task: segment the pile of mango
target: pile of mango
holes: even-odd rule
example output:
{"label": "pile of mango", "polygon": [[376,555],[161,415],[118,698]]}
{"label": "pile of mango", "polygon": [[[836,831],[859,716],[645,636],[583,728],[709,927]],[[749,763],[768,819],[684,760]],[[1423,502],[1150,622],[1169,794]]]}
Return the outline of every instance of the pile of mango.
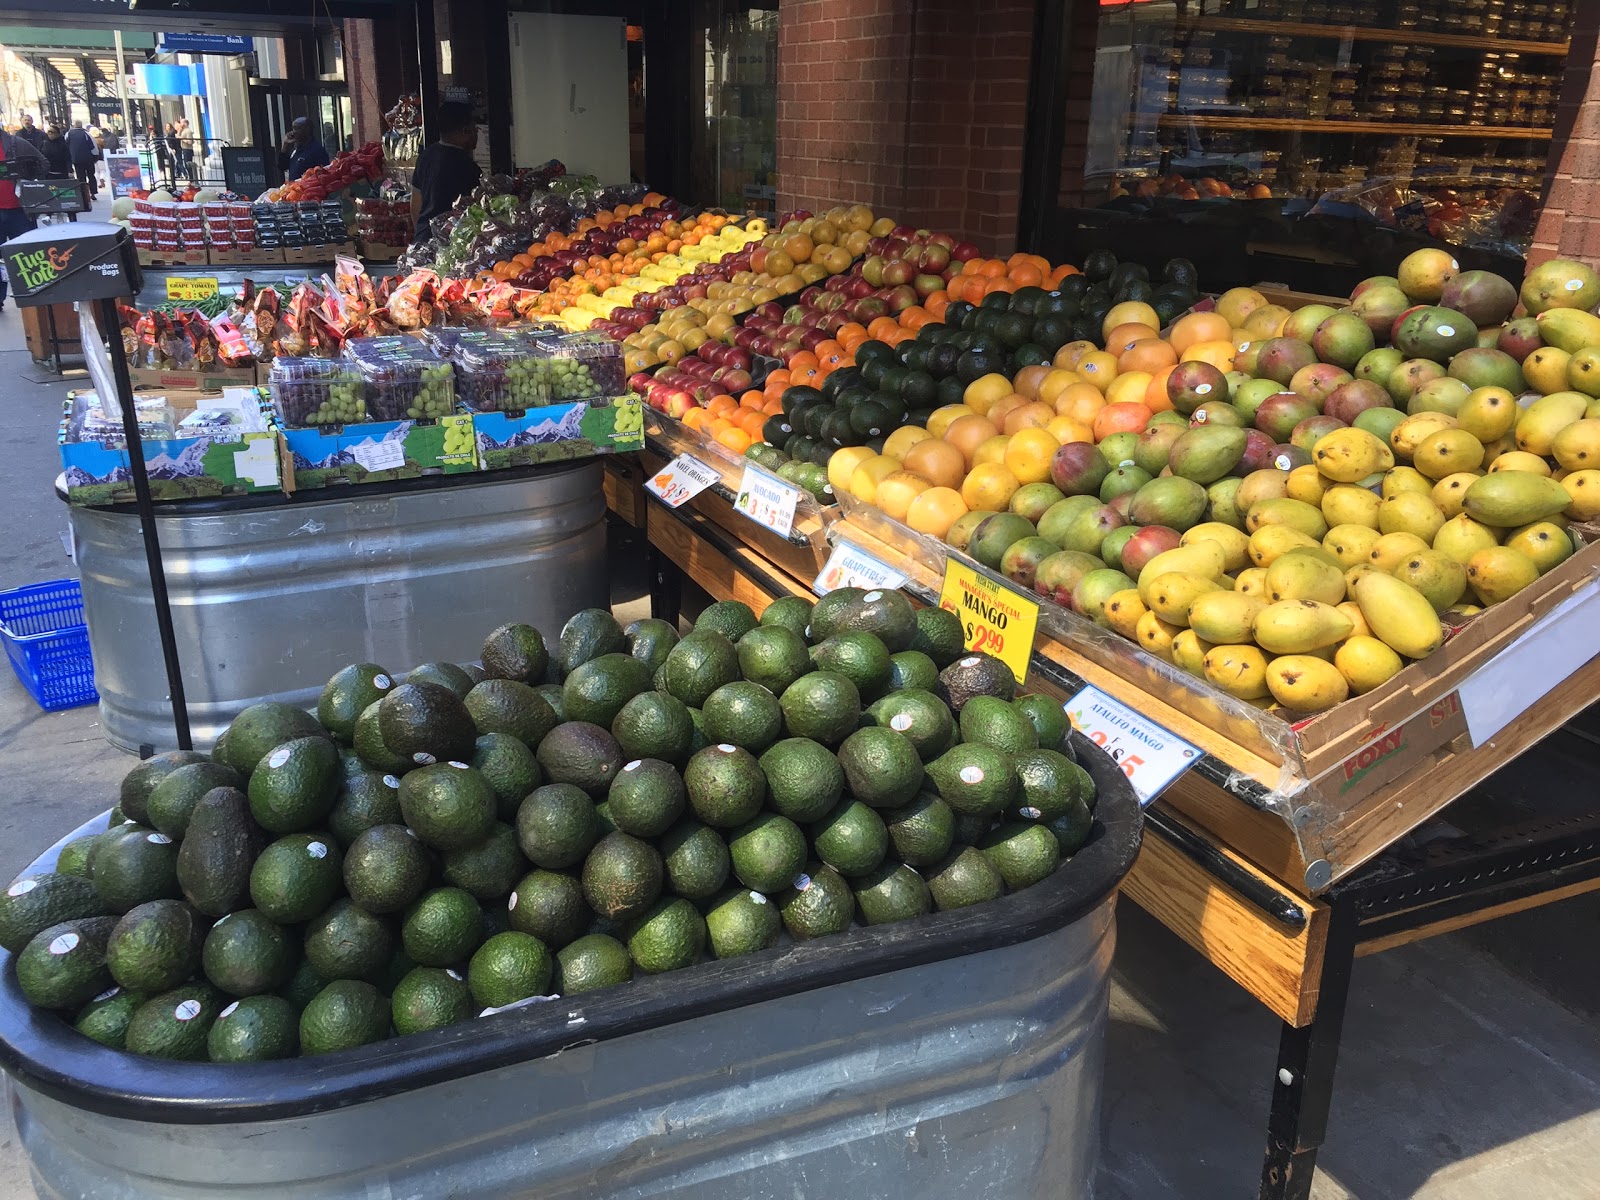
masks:
{"label": "pile of mango", "polygon": [[[1447,253],[1427,249],[1405,259],[1394,276],[1366,280],[1346,305],[1273,310],[1258,293],[1229,292],[1217,306],[1235,332],[1231,361],[1218,361],[1215,340],[1163,372],[1168,408],[1153,410],[1138,432],[1124,428],[1061,445],[1045,478],[1019,479],[1003,503],[972,504],[938,535],[1013,580],[1095,621],[1239,699],[1294,715],[1313,713],[1380,686],[1484,607],[1510,599],[1583,546],[1568,523],[1600,517],[1600,316],[1600,278],[1585,265],[1558,260],[1537,268],[1520,288],[1485,272],[1461,272]],[[1086,378],[1093,348],[1064,347],[1054,366]]]}

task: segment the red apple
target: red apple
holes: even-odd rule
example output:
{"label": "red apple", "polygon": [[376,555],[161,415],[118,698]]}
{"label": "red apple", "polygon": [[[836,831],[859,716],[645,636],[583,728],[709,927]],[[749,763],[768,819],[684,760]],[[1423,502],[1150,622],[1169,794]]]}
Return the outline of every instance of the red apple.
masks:
{"label": "red apple", "polygon": [[890,296],[887,301],[890,313],[898,313],[918,302],[918,295],[915,289],[909,285],[902,285],[891,290]]}
{"label": "red apple", "polygon": [[901,224],[894,227],[891,231],[892,237],[908,241],[919,231],[907,225]]}
{"label": "red apple", "polygon": [[683,390],[675,390],[669,394],[666,400],[664,410],[667,415],[676,419],[680,419],[691,409],[698,406],[693,395]]}
{"label": "red apple", "polygon": [[913,264],[906,260],[901,259],[886,264],[883,271],[883,284],[890,287],[896,287],[910,283],[917,273]]}
{"label": "red apple", "polygon": [[978,247],[971,242],[956,242],[951,248],[951,257],[954,261],[963,263],[974,258],[980,257],[981,253]]}
{"label": "red apple", "polygon": [[919,274],[912,280],[912,285],[918,297],[924,299],[943,289],[945,281],[940,275]]}

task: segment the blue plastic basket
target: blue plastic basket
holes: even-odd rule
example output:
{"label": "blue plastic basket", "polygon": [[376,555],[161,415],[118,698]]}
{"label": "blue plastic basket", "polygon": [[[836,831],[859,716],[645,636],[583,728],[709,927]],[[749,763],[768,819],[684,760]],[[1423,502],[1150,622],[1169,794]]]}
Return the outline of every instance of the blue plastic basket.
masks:
{"label": "blue plastic basket", "polygon": [[0,635],[13,670],[39,705],[46,711],[56,711],[98,702],[88,636],[83,614],[81,586],[77,579],[66,579],[0,592]]}

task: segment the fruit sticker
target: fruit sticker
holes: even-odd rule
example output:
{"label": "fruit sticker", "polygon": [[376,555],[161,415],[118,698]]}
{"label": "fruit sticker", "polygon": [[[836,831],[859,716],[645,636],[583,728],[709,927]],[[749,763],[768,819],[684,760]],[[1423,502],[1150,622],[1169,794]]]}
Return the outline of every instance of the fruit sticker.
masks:
{"label": "fruit sticker", "polygon": [[961,619],[965,649],[997,657],[1010,668],[1020,686],[1026,677],[1040,611],[1036,602],[952,559],[947,562],[939,605]]}
{"label": "fruit sticker", "polygon": [[1200,760],[1201,750],[1092,686],[1086,686],[1063,705],[1073,726],[1111,756],[1131,782],[1142,806],[1146,806],[1180,775]]}

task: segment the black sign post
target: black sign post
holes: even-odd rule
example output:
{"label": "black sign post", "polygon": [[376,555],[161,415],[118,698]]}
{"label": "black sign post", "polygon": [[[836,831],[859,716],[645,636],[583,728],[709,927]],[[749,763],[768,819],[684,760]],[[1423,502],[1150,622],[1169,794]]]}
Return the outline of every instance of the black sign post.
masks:
{"label": "black sign post", "polygon": [[261,149],[246,147],[225,147],[221,150],[226,188],[231,192],[254,199],[269,187],[269,168],[267,152]]}
{"label": "black sign post", "polygon": [[[150,578],[157,624],[164,657],[178,748],[192,750],[192,740],[163,564],[126,355],[119,329],[116,298],[138,294],[143,282],[132,240],[125,229],[109,223],[77,223],[41,227],[10,239],[0,249],[14,297],[23,308],[93,300],[95,320],[82,335],[86,356],[94,363],[89,339],[103,336],[113,377],[95,381],[102,398],[108,381],[118,400]],[[81,319],[91,315],[87,303],[80,309]]]}

